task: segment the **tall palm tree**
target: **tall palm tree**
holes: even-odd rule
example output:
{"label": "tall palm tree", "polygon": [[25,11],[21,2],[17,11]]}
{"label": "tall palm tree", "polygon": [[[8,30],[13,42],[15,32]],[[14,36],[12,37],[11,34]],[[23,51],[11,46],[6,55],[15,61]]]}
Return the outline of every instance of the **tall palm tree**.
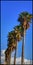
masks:
{"label": "tall palm tree", "polygon": [[8,63],[8,47],[5,52],[5,61],[7,65]]}
{"label": "tall palm tree", "polygon": [[[8,33],[8,45],[7,43],[8,48],[10,48],[9,56],[12,52],[13,46],[14,38],[12,34],[13,32],[12,31]],[[10,65],[10,60],[11,56],[9,58],[9,63]]]}
{"label": "tall palm tree", "polygon": [[16,31],[12,31],[13,39],[12,40],[12,44],[15,50],[14,61],[14,65],[16,64],[16,55],[17,43],[15,32]]}
{"label": "tall palm tree", "polygon": [[15,50],[14,61],[14,65],[16,64],[16,54],[17,50],[16,52],[17,48],[17,44],[21,39],[20,27],[21,28],[20,26],[16,26],[15,28],[14,26],[14,37],[17,43],[16,44]]}
{"label": "tall palm tree", "polygon": [[11,31],[8,36],[8,47],[11,47],[12,46],[15,50],[16,46],[17,41],[15,39],[15,35],[14,31]]}
{"label": "tall palm tree", "polygon": [[30,14],[27,12],[22,12],[19,16],[18,21],[20,22],[21,28],[23,26],[24,33],[22,46],[22,55],[21,60],[21,64],[24,64],[24,48],[25,40],[25,36],[26,30],[30,27],[31,17],[32,19],[32,14]]}
{"label": "tall palm tree", "polygon": [[[11,57],[9,57],[10,56],[10,51],[12,51],[12,43],[11,43],[11,38],[12,36],[11,36],[11,32],[8,33],[8,43],[7,46],[9,47],[6,49],[6,51],[5,51],[5,61],[7,61],[7,64],[9,62],[10,65],[10,59]],[[9,58],[9,59],[8,58]],[[8,60],[7,59],[8,59]]]}
{"label": "tall palm tree", "polygon": [[9,64],[10,65],[11,54],[14,50],[16,45],[14,43],[13,41],[12,45],[13,46],[9,45],[5,52],[5,58],[6,64]]}

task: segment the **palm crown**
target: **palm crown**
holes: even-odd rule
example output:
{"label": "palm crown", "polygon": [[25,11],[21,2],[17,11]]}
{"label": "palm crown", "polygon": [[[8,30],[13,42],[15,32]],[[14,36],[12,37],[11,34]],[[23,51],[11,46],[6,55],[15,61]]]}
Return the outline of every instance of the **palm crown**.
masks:
{"label": "palm crown", "polygon": [[27,12],[24,12],[20,14],[18,20],[19,21],[21,25],[25,27],[25,25],[27,30],[30,26],[29,24],[31,21],[32,15]]}

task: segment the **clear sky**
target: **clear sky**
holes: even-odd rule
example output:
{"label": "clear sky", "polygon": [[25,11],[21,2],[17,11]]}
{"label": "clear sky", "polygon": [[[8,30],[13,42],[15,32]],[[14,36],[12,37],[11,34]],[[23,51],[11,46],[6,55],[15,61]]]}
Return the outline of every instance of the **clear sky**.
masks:
{"label": "clear sky", "polygon": [[[24,11],[26,11],[30,13],[32,13],[32,2],[30,1],[4,1],[2,2],[1,3],[1,50],[3,50],[7,48],[7,36],[9,31],[13,30],[13,26],[14,27],[20,23],[17,21],[19,15],[17,15]],[[25,50],[24,49],[25,53],[25,58],[30,59],[32,59],[32,25],[31,23],[30,27],[26,32],[26,37]],[[18,45],[17,57],[21,56],[21,52],[22,40],[21,40]]]}

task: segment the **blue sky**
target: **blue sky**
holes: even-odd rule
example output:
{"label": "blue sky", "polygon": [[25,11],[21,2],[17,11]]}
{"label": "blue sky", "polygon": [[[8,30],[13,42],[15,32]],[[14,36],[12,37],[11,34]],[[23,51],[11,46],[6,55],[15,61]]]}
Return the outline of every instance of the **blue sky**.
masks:
{"label": "blue sky", "polygon": [[[13,30],[13,26],[14,27],[20,23],[17,21],[18,17],[21,12],[26,11],[30,13],[32,13],[32,2],[30,1],[10,1],[12,2],[8,1],[4,1],[2,2],[1,3],[1,50],[3,50],[7,48],[7,36],[9,31]],[[25,58],[30,59],[32,59],[32,25],[31,23],[30,27],[26,32],[26,37],[25,50],[24,49],[25,53]],[[17,55],[18,56],[16,57],[21,56],[21,52],[22,40],[21,40],[18,45]]]}

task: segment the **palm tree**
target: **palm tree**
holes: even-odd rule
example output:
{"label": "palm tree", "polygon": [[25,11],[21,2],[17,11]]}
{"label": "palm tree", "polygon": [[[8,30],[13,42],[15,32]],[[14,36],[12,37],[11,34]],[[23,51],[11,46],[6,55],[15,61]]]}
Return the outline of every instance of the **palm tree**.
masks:
{"label": "palm tree", "polygon": [[5,61],[7,65],[8,63],[8,47],[5,52]]}
{"label": "palm tree", "polygon": [[9,59],[9,63],[10,65],[10,60],[13,47],[12,43],[13,45],[13,37],[12,32],[9,32],[8,35],[8,44],[7,45],[10,50],[9,53],[9,57],[10,55]]}
{"label": "palm tree", "polygon": [[[12,43],[11,43],[11,33],[9,32],[9,34],[8,34],[8,44],[7,44],[8,48],[6,49],[6,51],[5,51],[5,61],[7,61],[7,63],[9,63],[10,64],[10,59],[11,57],[9,57],[11,53],[10,53],[12,51]],[[9,59],[8,58],[9,58]],[[8,59],[8,60],[7,60]]]}
{"label": "palm tree", "polygon": [[14,31],[10,31],[12,32],[9,32],[8,37],[8,47],[13,47],[14,50],[16,47],[17,40],[16,42],[15,38]]}
{"label": "palm tree", "polygon": [[20,23],[21,27],[23,27],[24,33],[22,46],[22,53],[21,64],[25,63],[24,62],[24,48],[25,40],[25,36],[26,30],[30,27],[30,23],[31,21],[32,15],[27,12],[24,12],[20,14],[18,20]]}
{"label": "palm tree", "polygon": [[16,52],[17,48],[17,44],[21,39],[20,27],[21,28],[20,26],[16,26],[15,28],[14,26],[14,37],[17,43],[16,44],[15,50],[14,61],[14,65],[16,64],[16,54],[17,50]]}
{"label": "palm tree", "polygon": [[13,42],[11,47],[10,45],[9,45],[5,52],[5,58],[6,64],[7,64],[11,65],[10,64],[11,53],[14,51],[15,47],[15,44]]}

